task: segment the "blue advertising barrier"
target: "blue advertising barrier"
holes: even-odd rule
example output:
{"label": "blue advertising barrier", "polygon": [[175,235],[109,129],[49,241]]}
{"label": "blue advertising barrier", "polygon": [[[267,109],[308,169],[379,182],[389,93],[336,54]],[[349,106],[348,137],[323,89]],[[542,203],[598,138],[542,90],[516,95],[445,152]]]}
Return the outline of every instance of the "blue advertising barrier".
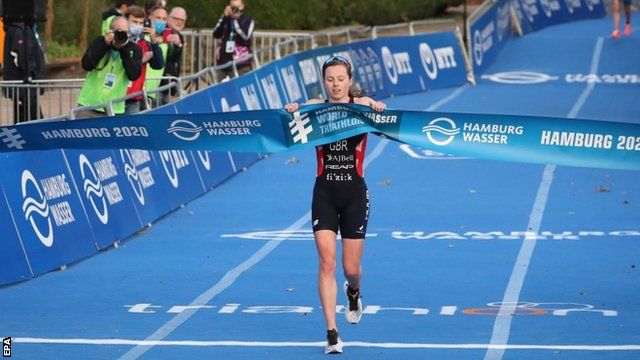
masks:
{"label": "blue advertising barrier", "polygon": [[[278,108],[289,102],[302,102],[310,98],[325,97],[320,70],[327,56],[339,53],[351,58],[356,68],[354,75],[356,84],[378,98],[432,88],[460,85],[466,80],[460,49],[453,32],[391,39],[362,41],[340,46],[314,50],[288,56],[249,74],[195,93],[176,102],[136,115],[92,119],[89,133],[99,139],[99,147],[94,149],[51,150],[23,152],[0,155],[0,162],[5,170],[0,176],[9,210],[16,222],[14,237],[4,221],[0,230],[9,236],[2,238],[4,264],[10,264],[11,270],[0,274],[0,284],[16,281],[54,269],[90,255],[131,234],[145,224],[150,223],[182,204],[198,196],[261,157],[256,151],[234,153],[229,151],[252,149],[282,149],[290,139],[283,132],[303,130],[302,124],[293,122],[293,126],[279,122],[283,112],[275,111],[260,115],[260,129],[247,129],[238,124],[210,121],[213,112],[220,113]],[[110,141],[131,140],[150,134],[144,121],[154,122],[164,116],[171,116],[172,133],[163,132],[175,140],[175,133],[189,138],[199,132],[217,134],[234,128],[277,134],[273,137],[259,140],[262,148],[246,137],[228,136],[236,145],[211,151],[196,146],[182,149],[158,142],[144,150],[132,150],[142,145],[116,146]],[[32,137],[24,132],[37,123],[0,129],[0,151],[25,149],[34,145]],[[190,128],[188,116],[205,116],[201,128]],[[65,121],[64,126],[76,127],[85,125],[85,120]],[[68,139],[78,146],[89,138],[73,138]],[[69,134],[49,133],[54,139]],[[0,207],[0,217],[8,219],[6,212]]]}
{"label": "blue advertising barrier", "polygon": [[204,113],[211,112],[215,111],[213,105],[212,100],[207,90],[203,90],[190,94],[180,99],[180,101],[175,102],[176,113],[180,114],[185,113],[185,114],[194,113]]}
{"label": "blue advertising barrier", "polygon": [[536,31],[551,25],[582,19],[595,18],[606,16],[606,11],[603,0],[512,0],[513,7],[522,30],[524,34]]}
{"label": "blue advertising barrier", "polygon": [[381,59],[385,81],[385,92],[396,95],[423,91],[430,89],[449,87],[465,84],[467,80],[465,64],[455,33],[451,32],[408,37],[380,39],[375,41],[375,48]]}
{"label": "blue advertising barrier", "polygon": [[321,64],[318,64],[316,60],[316,55],[319,50],[310,50],[295,55],[294,58],[297,63],[296,70],[303,86],[308,99],[326,97],[321,74]]}
{"label": "blue advertising barrier", "polygon": [[160,175],[156,178],[159,182],[160,188],[165,189],[163,196],[166,201],[173,205],[173,209],[193,199],[206,191],[199,177],[197,166],[188,151],[182,150],[165,150],[163,151],[153,152],[156,162],[157,171]]}
{"label": "blue advertising barrier", "polygon": [[143,224],[137,212],[132,194],[128,184],[125,170],[119,166],[114,152],[105,150],[64,150],[63,154],[67,162],[81,198],[98,247],[104,249],[117,241],[125,238],[141,228]]}
{"label": "blue advertising barrier", "polygon": [[470,45],[470,52],[475,74],[483,73],[489,65],[491,65],[507,42],[512,37],[511,26],[511,12],[510,12],[512,1],[519,1],[517,0],[497,0],[494,5],[470,26],[469,31],[471,40]]}
{"label": "blue advertising barrier", "polygon": [[[9,211],[4,190],[0,187],[0,223],[0,242],[2,250],[0,252],[0,284],[5,284],[30,279],[32,275],[28,266],[21,242],[16,231],[15,221]],[[23,213],[18,213],[19,216]]]}
{"label": "blue advertising barrier", "polygon": [[199,151],[190,151],[192,158],[197,167],[203,187],[208,190],[214,187],[236,173],[235,165],[233,162],[232,156],[236,155],[229,152]]}
{"label": "blue advertising barrier", "polygon": [[385,80],[383,77],[383,65],[375,49],[374,41],[361,41],[350,44],[351,55],[356,72],[356,78],[360,88],[365,89],[370,96],[379,97],[387,97],[391,95],[387,89],[385,92]]}
{"label": "blue advertising barrier", "polygon": [[96,253],[97,247],[74,181],[60,149],[44,152],[23,152],[2,155],[2,163],[4,168],[11,171],[3,171],[0,180],[22,241],[30,265],[34,275],[38,275]]}

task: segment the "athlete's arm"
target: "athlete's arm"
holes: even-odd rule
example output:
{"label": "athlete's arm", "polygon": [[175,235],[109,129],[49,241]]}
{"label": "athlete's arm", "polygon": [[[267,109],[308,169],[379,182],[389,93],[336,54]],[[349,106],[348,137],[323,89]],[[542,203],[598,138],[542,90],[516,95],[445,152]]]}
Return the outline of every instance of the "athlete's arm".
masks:
{"label": "athlete's arm", "polygon": [[290,103],[284,106],[285,110],[289,112],[289,113],[293,113],[298,110],[300,106],[316,104],[323,103],[323,101],[318,99],[312,99],[302,104],[296,103]]}
{"label": "athlete's arm", "polygon": [[375,111],[380,112],[384,111],[386,108],[386,104],[382,102],[378,101],[375,100],[369,97],[364,96],[362,97],[358,97],[354,98],[354,103],[362,105],[369,106]]}

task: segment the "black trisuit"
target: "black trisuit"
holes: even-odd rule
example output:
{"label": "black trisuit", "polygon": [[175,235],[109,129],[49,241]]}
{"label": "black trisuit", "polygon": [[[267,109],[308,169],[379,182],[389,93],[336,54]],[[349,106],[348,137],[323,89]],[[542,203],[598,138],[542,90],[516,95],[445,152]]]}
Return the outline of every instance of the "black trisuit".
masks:
{"label": "black trisuit", "polygon": [[[367,134],[362,134],[342,140],[316,147],[317,160],[318,164],[312,204],[312,222],[314,232],[320,230],[331,230],[338,233],[338,227],[343,238],[358,239],[365,238],[369,214],[370,198],[364,179],[363,165],[366,147]],[[353,97],[350,97],[350,103],[353,103]]]}

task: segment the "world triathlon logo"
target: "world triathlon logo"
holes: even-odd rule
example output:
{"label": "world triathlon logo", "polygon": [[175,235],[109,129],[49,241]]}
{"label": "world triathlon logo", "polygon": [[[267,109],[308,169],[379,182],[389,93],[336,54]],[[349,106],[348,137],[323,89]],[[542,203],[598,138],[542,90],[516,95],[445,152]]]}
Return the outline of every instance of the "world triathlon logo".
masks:
{"label": "world triathlon logo", "polygon": [[[448,118],[442,117],[433,120],[426,126],[423,127],[422,130],[426,135],[427,139],[432,143],[439,146],[443,146],[447,145],[453,141],[456,135],[460,133],[460,128],[457,127],[454,121]],[[438,135],[433,136],[433,133],[437,133]]]}
{"label": "world triathlon logo", "polygon": [[27,143],[18,132],[15,128],[10,129],[6,128],[2,128],[0,131],[0,139],[6,144],[7,148],[12,149],[10,148],[19,149],[23,149],[23,145]]}
{"label": "world triathlon logo", "polygon": [[200,135],[201,130],[202,132],[202,127],[198,126],[192,122],[185,120],[179,119],[172,122],[170,127],[167,130],[168,133],[173,135],[182,140],[187,141],[192,141],[196,140]]}
{"label": "world triathlon logo", "polygon": [[[22,207],[25,217],[30,223],[39,240],[47,247],[52,247],[54,238],[52,223],[50,217],[49,218],[50,209],[45,197],[33,174],[28,170],[24,170],[22,174],[21,183],[22,196],[24,200]],[[36,193],[34,197],[28,195],[28,184],[32,184],[32,187],[35,188]],[[44,225],[44,219],[46,219],[46,231],[42,232],[40,229],[40,225]]]}
{"label": "world triathlon logo", "polygon": [[309,115],[305,114],[301,117],[299,112],[294,112],[294,119],[288,123],[290,130],[290,132],[293,137],[294,143],[301,142],[299,143],[304,144],[308,142],[308,135],[313,131],[313,127],[309,124],[310,122]]}
{"label": "world triathlon logo", "polygon": [[79,158],[80,169],[83,180],[83,188],[87,199],[91,204],[99,220],[106,225],[109,219],[107,204],[105,198],[105,193],[101,183],[93,167],[85,155],[81,154]]}

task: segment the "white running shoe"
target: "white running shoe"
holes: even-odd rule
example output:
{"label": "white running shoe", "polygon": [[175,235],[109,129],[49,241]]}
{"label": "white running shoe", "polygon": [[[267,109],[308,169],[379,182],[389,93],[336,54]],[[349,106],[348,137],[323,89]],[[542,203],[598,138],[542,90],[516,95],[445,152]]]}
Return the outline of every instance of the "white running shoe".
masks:
{"label": "white running shoe", "polygon": [[343,288],[344,288],[344,292],[348,300],[348,304],[345,310],[345,317],[348,322],[352,324],[357,324],[360,320],[362,316],[363,308],[362,302],[359,290],[356,290],[354,294],[349,287],[348,281],[345,281]]}
{"label": "white running shoe", "polygon": [[332,329],[327,331],[327,345],[325,348],[325,354],[339,354],[343,353],[343,344],[336,329]]}

